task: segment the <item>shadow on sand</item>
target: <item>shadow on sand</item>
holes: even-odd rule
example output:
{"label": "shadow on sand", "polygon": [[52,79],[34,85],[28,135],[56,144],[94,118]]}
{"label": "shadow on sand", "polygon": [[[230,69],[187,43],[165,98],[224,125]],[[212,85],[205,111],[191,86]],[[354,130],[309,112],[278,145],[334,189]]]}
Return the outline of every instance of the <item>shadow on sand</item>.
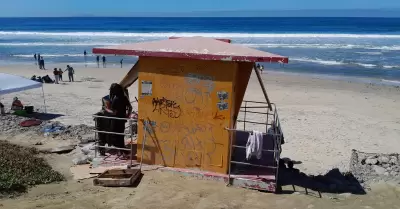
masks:
{"label": "shadow on sand", "polygon": [[[317,192],[320,198],[322,193],[332,193],[337,194],[344,193],[348,193],[360,195],[366,194],[366,192],[357,179],[350,173],[344,173],[340,172],[337,168],[331,170],[324,175],[312,176],[314,175],[307,175],[299,171],[299,169],[286,167],[285,163],[280,163],[278,185],[278,193],[283,194],[292,193],[296,192],[296,186],[304,188],[307,195],[308,193],[308,189],[310,189]],[[291,186],[291,190],[286,189],[290,187],[284,186]],[[285,187],[285,191],[283,188],[281,187]]]}

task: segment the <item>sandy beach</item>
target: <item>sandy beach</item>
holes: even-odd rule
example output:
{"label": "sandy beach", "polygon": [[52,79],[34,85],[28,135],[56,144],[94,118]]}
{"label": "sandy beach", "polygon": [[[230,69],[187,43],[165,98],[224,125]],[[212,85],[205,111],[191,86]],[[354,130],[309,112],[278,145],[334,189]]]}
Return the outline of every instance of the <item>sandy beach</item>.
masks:
{"label": "sandy beach", "polygon": [[[284,73],[270,72],[266,71],[262,75],[270,99],[277,106],[287,143],[283,147],[283,156],[303,163],[296,166],[302,171],[309,174],[317,174],[326,172],[333,168],[338,168],[342,171],[348,170],[351,148],[366,152],[387,153],[400,153],[400,111],[398,104],[400,100],[400,89],[395,86],[386,86],[338,80],[330,80]],[[91,115],[99,110],[101,103],[101,97],[107,94],[109,85],[114,82],[119,82],[129,70],[128,64],[122,69],[116,65],[105,68],[74,66],[76,73],[76,82],[71,83],[65,81],[67,77],[64,73],[64,82],[58,85],[54,84],[44,84],[47,112],[62,115],[55,120],[72,125],[83,124],[94,125]],[[43,108],[41,88],[15,94],[4,95],[1,99],[6,106],[10,105],[13,97],[17,96],[26,104],[31,104],[38,108]],[[0,72],[14,74],[29,77],[33,75],[52,75],[52,70],[42,71],[35,66],[17,65],[0,67]],[[263,96],[254,72],[246,90],[245,100],[264,101]],[[137,95],[137,85],[133,85],[129,90],[132,99]],[[60,68],[65,68],[66,64],[48,65],[47,69]]]}
{"label": "sandy beach", "polygon": [[[365,152],[388,153],[400,153],[400,112],[398,104],[400,100],[400,89],[395,86],[387,86],[338,80],[332,80],[300,75],[266,71],[262,75],[269,97],[277,106],[287,143],[283,147],[282,157],[286,157],[303,163],[294,166],[306,174],[323,174],[335,168],[343,172],[349,169],[351,149],[356,149]],[[0,207],[11,208],[100,208],[156,208],[162,205],[166,208],[267,208],[308,208],[397,208],[400,202],[397,197],[400,191],[395,187],[385,184],[379,184],[372,187],[373,190],[362,196],[347,194],[338,195],[324,194],[322,199],[316,198],[316,194],[306,195],[302,189],[290,195],[277,195],[236,188],[227,188],[224,184],[181,177],[174,174],[155,171],[146,171],[137,189],[120,188],[112,189],[92,186],[92,180],[73,181],[69,170],[73,153],[65,155],[50,155],[44,156],[54,168],[64,174],[70,180],[59,184],[41,185],[31,189],[17,200],[11,199],[0,200]],[[47,112],[60,115],[56,120],[68,125],[88,124],[93,126],[94,122],[91,115],[100,109],[101,97],[107,94],[111,83],[118,82],[130,69],[127,63],[122,69],[117,65],[105,68],[74,66],[76,83],[66,82],[66,73],[62,84],[44,84]],[[43,104],[41,88],[2,96],[1,101],[8,107],[14,96],[19,97],[24,104],[42,108]],[[32,65],[12,65],[0,67],[0,72],[30,77],[34,75],[52,75],[52,70],[43,71]],[[265,101],[254,72],[246,90],[245,100]],[[32,144],[43,139],[39,137],[31,137],[27,143],[25,135],[13,137],[1,134],[0,138],[24,145]],[[66,64],[48,64],[47,69],[65,68]],[[133,85],[130,89],[131,98],[137,97],[137,85]],[[61,141],[60,145],[68,142]],[[49,144],[55,143],[54,139]]]}

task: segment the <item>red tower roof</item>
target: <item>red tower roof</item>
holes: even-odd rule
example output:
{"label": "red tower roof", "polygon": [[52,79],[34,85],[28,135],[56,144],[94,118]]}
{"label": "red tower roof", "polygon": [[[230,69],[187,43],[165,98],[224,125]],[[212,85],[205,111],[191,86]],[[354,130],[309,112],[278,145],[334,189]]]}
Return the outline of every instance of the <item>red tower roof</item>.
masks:
{"label": "red tower roof", "polygon": [[177,58],[181,58],[205,60],[239,61],[242,62],[275,62],[288,63],[288,58],[286,57],[250,48],[240,45],[228,43],[210,38],[200,37],[189,37],[187,38],[179,38],[156,41],[127,44],[112,46],[93,48],[93,53],[96,54],[130,55],[139,56],[156,57]]}

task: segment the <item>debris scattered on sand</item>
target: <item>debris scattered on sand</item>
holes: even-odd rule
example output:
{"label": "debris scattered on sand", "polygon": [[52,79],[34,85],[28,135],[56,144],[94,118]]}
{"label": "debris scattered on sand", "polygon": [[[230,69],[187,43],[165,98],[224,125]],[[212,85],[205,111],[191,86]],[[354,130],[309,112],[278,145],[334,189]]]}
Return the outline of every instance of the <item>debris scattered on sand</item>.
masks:
{"label": "debris scattered on sand", "polygon": [[14,136],[26,132],[32,132],[37,134],[62,140],[71,139],[75,139],[81,142],[86,143],[94,140],[93,131],[93,127],[88,126],[83,124],[79,125],[71,126],[66,126],[60,122],[54,121],[44,121],[39,125],[35,126],[25,127],[20,126],[21,122],[26,120],[28,118],[9,114],[0,116],[0,132],[6,134],[10,136]]}
{"label": "debris scattered on sand", "polygon": [[356,150],[352,150],[352,155],[350,165],[350,170],[361,183],[369,183],[381,181],[400,181],[400,158],[399,154],[389,154],[367,153],[361,152]]}
{"label": "debris scattered on sand", "polygon": [[38,157],[39,151],[34,148],[27,148],[9,143],[9,142],[0,140],[0,195],[11,195],[17,193],[25,192],[29,187],[40,184],[45,184],[64,180],[64,177],[59,173],[53,170],[49,164],[42,158]]}

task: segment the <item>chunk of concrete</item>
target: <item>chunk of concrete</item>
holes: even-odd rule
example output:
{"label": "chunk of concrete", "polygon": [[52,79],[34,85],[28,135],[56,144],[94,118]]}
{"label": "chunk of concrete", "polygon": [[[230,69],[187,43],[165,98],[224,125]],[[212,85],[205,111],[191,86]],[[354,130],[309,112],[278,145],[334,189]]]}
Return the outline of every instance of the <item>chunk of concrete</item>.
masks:
{"label": "chunk of concrete", "polygon": [[375,172],[379,175],[383,175],[386,171],[385,168],[382,167],[377,165],[373,165],[372,167]]}
{"label": "chunk of concrete", "polygon": [[366,164],[371,165],[376,165],[378,162],[379,161],[375,158],[368,158],[367,160],[366,158],[366,162],[365,160]]}

